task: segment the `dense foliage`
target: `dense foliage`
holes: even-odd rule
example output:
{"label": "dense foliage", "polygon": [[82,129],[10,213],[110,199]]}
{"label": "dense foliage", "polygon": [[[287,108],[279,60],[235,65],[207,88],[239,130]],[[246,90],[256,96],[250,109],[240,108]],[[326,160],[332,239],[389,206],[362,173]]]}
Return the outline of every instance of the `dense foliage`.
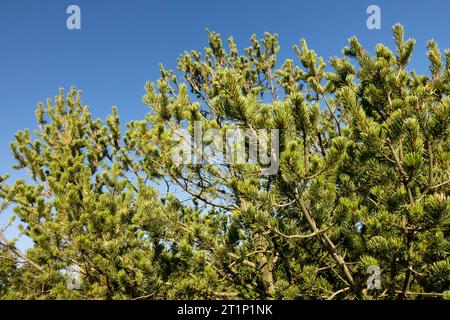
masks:
{"label": "dense foliage", "polygon": [[[3,210],[10,205],[22,223],[21,233],[32,239],[33,245],[25,254],[1,232],[0,247],[0,297],[8,299],[217,299],[224,298],[271,299],[403,299],[450,298],[449,224],[450,220],[450,96],[450,50],[442,57],[435,41],[428,42],[429,75],[418,75],[407,67],[416,42],[404,39],[402,26],[393,27],[396,46],[395,53],[380,43],[372,56],[353,36],[343,51],[344,57],[332,57],[328,64],[302,41],[295,49],[299,65],[292,60],[277,63],[279,47],[276,35],[267,34],[260,40],[252,36],[250,46],[240,53],[231,37],[225,50],[219,34],[209,31],[209,45],[203,53],[193,51],[179,56],[177,73],[161,68],[161,79],[147,85],[143,101],[151,109],[145,120],[129,122],[123,132],[116,109],[104,122],[92,119],[87,108],[82,105],[79,92],[74,89],[40,105],[36,112],[39,128],[32,134],[27,130],[17,133],[11,148],[19,169],[28,170],[30,179],[7,184],[7,176],[0,177],[0,195]],[[224,137],[229,129],[279,130],[279,169],[272,175],[263,175],[264,164],[257,162],[246,164],[212,162],[205,158],[197,163],[181,164],[173,159],[178,146],[175,137],[182,127],[194,135],[194,127],[199,121],[204,129],[217,129]],[[372,265],[381,269],[381,289],[367,289],[368,269]],[[80,271],[81,286],[73,290],[67,286],[68,270],[74,266]],[[213,138],[203,136],[204,143],[211,148]]]}

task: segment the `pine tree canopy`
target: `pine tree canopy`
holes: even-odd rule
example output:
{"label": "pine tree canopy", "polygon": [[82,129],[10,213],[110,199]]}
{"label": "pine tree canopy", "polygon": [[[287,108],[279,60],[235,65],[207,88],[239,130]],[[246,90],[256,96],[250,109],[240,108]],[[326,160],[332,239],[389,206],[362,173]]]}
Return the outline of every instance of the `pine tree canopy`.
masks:
{"label": "pine tree canopy", "polygon": [[[143,102],[150,108],[146,118],[121,125],[116,108],[105,120],[94,120],[81,101],[81,93],[74,88],[38,105],[36,130],[19,130],[10,146],[17,168],[30,176],[13,182],[5,175],[0,177],[0,209],[5,216],[10,208],[20,227],[20,235],[32,239],[32,245],[25,253],[16,246],[16,239],[6,238],[7,225],[0,228],[0,298],[9,299],[450,299],[450,50],[442,53],[434,40],[428,42],[429,75],[419,75],[408,67],[415,43],[412,39],[405,40],[402,26],[394,25],[395,50],[378,43],[372,55],[353,36],[343,50],[343,56],[325,60],[309,48],[305,40],[294,46],[294,59],[277,61],[279,47],[277,35],[266,33],[262,39],[252,36],[249,47],[239,52],[232,37],[225,46],[219,34],[208,31],[209,46],[202,52],[186,52],[179,57],[176,72],[160,66],[161,78],[146,84]],[[265,174],[268,164],[261,161],[221,161],[215,157],[194,157],[207,149],[219,152],[236,145],[236,141],[220,139],[239,129],[249,132],[244,146],[251,146],[252,132],[265,132],[258,142],[277,143],[277,154],[266,148],[265,157],[277,162],[275,171]],[[205,134],[200,137],[201,145],[194,146],[193,161],[177,162],[181,142],[198,141],[196,129],[200,125]],[[372,288],[367,281],[372,276],[379,277],[379,286]],[[251,149],[244,155],[251,159]]]}

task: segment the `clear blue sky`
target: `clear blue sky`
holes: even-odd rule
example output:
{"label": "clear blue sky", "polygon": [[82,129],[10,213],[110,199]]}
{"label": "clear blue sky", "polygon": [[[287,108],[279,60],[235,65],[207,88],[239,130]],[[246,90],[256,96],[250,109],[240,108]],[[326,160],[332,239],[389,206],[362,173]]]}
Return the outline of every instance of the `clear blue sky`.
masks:
{"label": "clear blue sky", "polygon": [[[450,48],[450,0],[437,1],[380,1],[350,0],[346,1],[302,0],[293,1],[235,0],[220,1],[206,0],[175,1],[113,0],[0,0],[0,174],[11,173],[12,157],[8,149],[14,133],[23,128],[35,129],[34,110],[38,102],[57,94],[60,87],[69,88],[72,84],[83,90],[83,102],[90,106],[94,117],[104,118],[113,105],[117,105],[123,123],[133,119],[141,119],[148,110],[141,102],[145,81],[155,81],[159,74],[158,64],[162,63],[168,68],[176,68],[176,59],[184,50],[201,49],[207,45],[206,28],[219,32],[225,37],[232,35],[240,48],[247,47],[249,37],[254,33],[260,36],[266,31],[279,34],[281,46],[280,58],[295,57],[291,47],[305,37],[309,46],[326,59],[331,56],[338,55],[350,36],[356,35],[366,47],[373,48],[378,41],[392,45],[391,26],[397,22],[403,23],[406,30],[406,37],[414,37],[417,41],[412,67],[419,72],[427,72],[425,53],[425,42],[432,38],[438,41],[441,49]],[[71,3],[81,7],[81,30],[67,30],[66,25],[66,9]],[[369,30],[366,26],[367,8],[371,3],[381,7],[381,30]],[[1,214],[0,224],[5,223],[5,214]],[[13,180],[20,175],[12,174]]]}

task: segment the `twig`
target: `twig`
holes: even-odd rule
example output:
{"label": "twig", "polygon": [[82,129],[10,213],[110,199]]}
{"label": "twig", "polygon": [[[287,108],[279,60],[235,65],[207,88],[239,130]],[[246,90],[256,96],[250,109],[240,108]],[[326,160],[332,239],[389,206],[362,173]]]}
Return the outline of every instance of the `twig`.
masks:
{"label": "twig", "polygon": [[346,287],[344,288],[339,290],[335,292],[329,297],[328,296],[327,300],[332,300],[338,295],[341,293],[348,291],[350,288],[351,287]]}

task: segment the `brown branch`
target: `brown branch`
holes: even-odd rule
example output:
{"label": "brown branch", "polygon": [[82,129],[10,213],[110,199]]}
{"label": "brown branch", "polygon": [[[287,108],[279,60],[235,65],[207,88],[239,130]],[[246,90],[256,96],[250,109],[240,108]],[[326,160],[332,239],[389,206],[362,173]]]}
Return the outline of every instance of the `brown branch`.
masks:
{"label": "brown branch", "polygon": [[339,255],[334,244],[328,236],[320,231],[316,224],[307,207],[303,199],[297,192],[289,183],[282,174],[282,178],[285,183],[289,187],[295,198],[307,222],[312,230],[319,238],[322,244],[325,249],[333,258],[336,261],[343,272],[346,279],[346,281],[359,298],[361,294],[356,285],[352,275],[343,257]]}
{"label": "brown branch", "polygon": [[242,261],[242,263],[252,268],[255,268],[256,270],[256,264],[245,259],[244,257],[247,257],[257,253],[261,252],[261,250],[257,250],[247,254],[243,257],[241,257],[233,253],[229,252],[226,254],[233,259],[235,259],[236,260],[229,265],[230,268],[235,264],[238,262]]}
{"label": "brown branch", "polygon": [[213,295],[220,297],[227,297],[225,298],[235,297],[239,296],[239,293],[235,292],[223,292],[211,291],[210,293]]}
{"label": "brown branch", "polygon": [[348,287],[345,287],[345,288],[339,290],[335,292],[330,296],[326,299],[328,300],[332,300],[338,295],[341,293],[348,291],[348,290],[352,288]]}
{"label": "brown branch", "polygon": [[337,126],[339,136],[341,136],[340,122],[335,114],[331,108],[330,104],[325,94],[321,93],[321,95],[326,103],[327,108],[328,110],[331,114]]}
{"label": "brown branch", "polygon": [[446,180],[448,181],[445,181],[436,185],[430,187],[430,189],[435,189],[450,183],[450,180]]}
{"label": "brown branch", "polygon": [[322,230],[319,230],[317,233],[315,232],[307,234],[301,234],[287,235],[274,228],[269,225],[266,226],[273,231],[276,234],[286,239],[290,240],[303,239],[313,237],[319,234],[319,233],[323,233],[331,229],[334,225],[331,226]]}
{"label": "brown branch", "polygon": [[412,195],[411,189],[409,187],[407,179],[406,174],[400,161],[399,157],[393,148],[392,144],[391,143],[389,139],[388,142],[388,146],[394,158],[398,170],[400,174],[402,183],[406,190],[408,195],[409,201],[411,205],[414,204],[414,199]]}
{"label": "brown branch", "polygon": [[[438,297],[443,296],[443,293],[427,292],[412,292],[409,291],[405,292],[405,295],[414,295],[429,296]],[[396,293],[401,293],[403,292],[399,290],[395,290]]]}
{"label": "brown branch", "polygon": [[428,183],[428,187],[431,188],[433,184],[433,176],[434,160],[432,148],[432,145],[430,140],[428,140],[427,143],[428,154],[429,160],[429,172]]}
{"label": "brown branch", "polygon": [[43,273],[47,272],[39,265],[29,258],[19,250],[17,249],[13,246],[11,244],[2,232],[0,232],[0,240],[4,243],[0,243],[16,255],[23,259],[24,262],[32,266],[38,270]]}

